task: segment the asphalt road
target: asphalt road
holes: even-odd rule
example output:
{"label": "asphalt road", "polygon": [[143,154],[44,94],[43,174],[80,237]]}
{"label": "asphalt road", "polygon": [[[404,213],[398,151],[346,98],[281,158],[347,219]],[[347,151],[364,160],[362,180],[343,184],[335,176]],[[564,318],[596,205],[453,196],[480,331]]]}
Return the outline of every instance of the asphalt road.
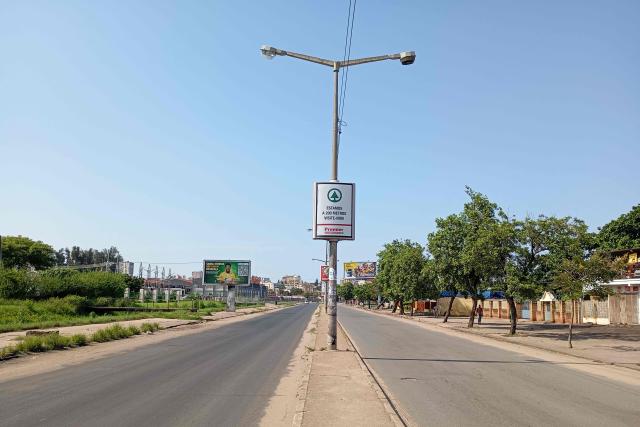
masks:
{"label": "asphalt road", "polygon": [[416,425],[493,426],[497,425],[576,426],[637,426],[640,422],[640,388],[631,386],[574,370],[564,365],[545,361],[490,346],[480,345],[468,340],[354,309],[342,306],[338,309],[340,322],[354,340],[366,362],[382,380],[393,396]]}
{"label": "asphalt road", "polygon": [[199,333],[175,338],[117,355],[52,372],[0,384],[0,426],[6,426],[245,426],[257,424],[269,399],[287,368],[288,363],[316,306],[315,304],[304,304]]}

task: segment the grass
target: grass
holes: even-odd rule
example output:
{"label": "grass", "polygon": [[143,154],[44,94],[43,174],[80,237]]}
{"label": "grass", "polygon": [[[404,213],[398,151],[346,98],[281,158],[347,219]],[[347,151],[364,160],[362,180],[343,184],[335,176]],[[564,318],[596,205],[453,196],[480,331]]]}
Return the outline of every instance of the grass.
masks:
{"label": "grass", "polygon": [[[121,321],[154,318],[160,318],[190,320],[201,320],[203,316],[214,312],[223,311],[226,306],[224,302],[196,300],[197,312],[190,311],[193,302],[185,300],[178,302],[178,308],[185,309],[171,312],[160,311],[138,312],[117,312],[101,315],[93,313],[86,313],[86,301],[74,304],[74,296],[64,298],[53,298],[41,301],[0,299],[0,333],[33,329],[39,329],[92,324],[109,323]],[[264,303],[237,303],[238,308],[262,306]],[[155,307],[162,308],[167,304],[158,302]],[[138,303],[134,306],[153,306],[149,303],[143,304]],[[177,304],[173,302],[169,305],[174,308]]]}
{"label": "grass", "polygon": [[70,336],[64,336],[57,334],[52,334],[32,336],[28,336],[21,342],[14,346],[5,347],[0,349],[0,360],[16,357],[29,353],[40,352],[44,352],[83,346],[87,345],[92,342],[97,342],[99,343],[122,339],[148,332],[154,332],[160,329],[159,323],[144,323],[139,327],[131,325],[127,327],[117,324],[99,330],[88,336],[82,334],[78,334]]}

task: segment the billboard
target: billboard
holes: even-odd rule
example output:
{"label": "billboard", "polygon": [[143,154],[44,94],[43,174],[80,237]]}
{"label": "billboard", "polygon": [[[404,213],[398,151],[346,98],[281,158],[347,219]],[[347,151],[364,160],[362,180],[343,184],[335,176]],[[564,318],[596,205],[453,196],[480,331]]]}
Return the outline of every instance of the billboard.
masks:
{"label": "billboard", "polygon": [[376,262],[349,262],[344,264],[344,278],[357,280],[358,279],[373,279],[376,275]]}
{"label": "billboard", "polygon": [[321,265],[320,268],[320,280],[324,282],[329,281],[329,266],[327,265]]}
{"label": "billboard", "polygon": [[325,182],[315,182],[314,187],[313,238],[333,241],[344,240],[355,240],[355,219],[354,207],[355,189],[355,184],[351,183]]}
{"label": "billboard", "polygon": [[204,260],[204,264],[203,268],[204,274],[204,278],[203,282],[206,284],[221,284],[246,286],[250,284],[251,270],[251,261],[225,260]]}

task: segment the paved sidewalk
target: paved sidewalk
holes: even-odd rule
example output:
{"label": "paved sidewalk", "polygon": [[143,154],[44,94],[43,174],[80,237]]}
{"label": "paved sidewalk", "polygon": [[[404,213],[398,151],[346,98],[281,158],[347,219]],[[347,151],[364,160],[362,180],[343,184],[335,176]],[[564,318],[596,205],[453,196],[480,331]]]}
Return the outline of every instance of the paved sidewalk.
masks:
{"label": "paved sidewalk", "polygon": [[[144,323],[158,323],[161,329],[166,329],[186,325],[200,323],[200,320],[189,320],[158,318],[143,319],[94,324],[38,329],[38,331],[59,331],[60,335],[70,336],[76,334],[84,334],[88,335],[117,323],[123,326],[127,326],[132,325],[139,326]],[[213,321],[271,310],[279,307],[272,305],[268,305],[264,307],[246,308],[238,309],[235,313],[223,312],[217,312],[207,316],[203,316],[203,321]],[[16,344],[25,336],[28,331],[24,330],[20,331],[8,332],[0,334],[0,348]]]}
{"label": "paved sidewalk", "polygon": [[312,361],[302,421],[302,426],[308,427],[345,426],[392,426],[396,425],[392,419],[391,409],[383,395],[377,392],[373,380],[368,372],[361,364],[358,356],[350,345],[341,328],[338,328],[338,351],[326,351],[327,318],[328,319],[321,304],[314,352],[312,352]]}
{"label": "paved sidewalk", "polygon": [[[482,325],[478,326],[477,321],[472,329],[467,328],[468,318],[450,317],[447,323],[442,323],[443,317],[436,318],[423,316],[412,316],[405,315],[404,318],[438,327],[454,330],[459,332],[475,334],[498,340],[585,358],[590,360],[627,367],[636,370],[640,370],[640,325],[625,326],[603,325],[574,325],[573,340],[573,349],[568,348],[568,324],[550,324],[534,322],[518,319],[517,336],[508,336],[509,324],[509,319],[490,318],[484,317]],[[392,316],[399,316],[396,314],[391,314],[390,310],[372,310],[370,311]]]}

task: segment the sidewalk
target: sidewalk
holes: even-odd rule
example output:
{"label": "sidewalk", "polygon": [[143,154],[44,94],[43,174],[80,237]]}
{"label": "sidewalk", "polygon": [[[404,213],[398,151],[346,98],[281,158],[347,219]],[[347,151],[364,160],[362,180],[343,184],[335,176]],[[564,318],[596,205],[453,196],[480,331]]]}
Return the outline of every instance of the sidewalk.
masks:
{"label": "sidewalk", "polygon": [[[526,320],[518,319],[518,323],[516,336],[508,336],[509,324],[509,319],[490,318],[484,317],[482,325],[478,326],[476,321],[473,328],[467,328],[468,318],[450,317],[447,323],[442,323],[443,318],[403,315],[404,318],[437,327],[483,336],[489,338],[588,359],[599,362],[617,365],[633,369],[640,370],[640,325],[623,326],[605,325],[573,325],[573,349],[568,348],[568,324],[552,324],[533,322]],[[385,310],[370,310],[373,312],[391,316],[400,316]]]}
{"label": "sidewalk", "polygon": [[[38,329],[38,331],[59,331],[59,335],[70,336],[76,334],[84,334],[88,335],[117,323],[125,327],[131,325],[139,326],[144,323],[158,323],[161,329],[173,328],[179,326],[199,323],[202,321],[196,320],[189,320],[158,318],[148,318],[146,319],[124,321],[116,321],[108,323],[92,324],[42,329]],[[207,316],[203,316],[203,321],[213,321],[255,313],[259,312],[272,310],[279,307],[272,305],[268,305],[264,307],[247,308],[239,309],[235,313],[227,312],[217,312]],[[12,345],[14,345],[25,336],[28,330],[0,333],[0,348]]]}
{"label": "sidewalk", "polygon": [[344,426],[393,426],[400,421],[393,422],[395,416],[383,395],[377,391],[377,386],[353,349],[350,345],[341,328],[338,328],[338,350],[328,352],[326,340],[328,325],[328,317],[324,311],[324,306],[321,305],[314,351],[312,353],[311,367],[302,422],[302,426],[309,427]]}

